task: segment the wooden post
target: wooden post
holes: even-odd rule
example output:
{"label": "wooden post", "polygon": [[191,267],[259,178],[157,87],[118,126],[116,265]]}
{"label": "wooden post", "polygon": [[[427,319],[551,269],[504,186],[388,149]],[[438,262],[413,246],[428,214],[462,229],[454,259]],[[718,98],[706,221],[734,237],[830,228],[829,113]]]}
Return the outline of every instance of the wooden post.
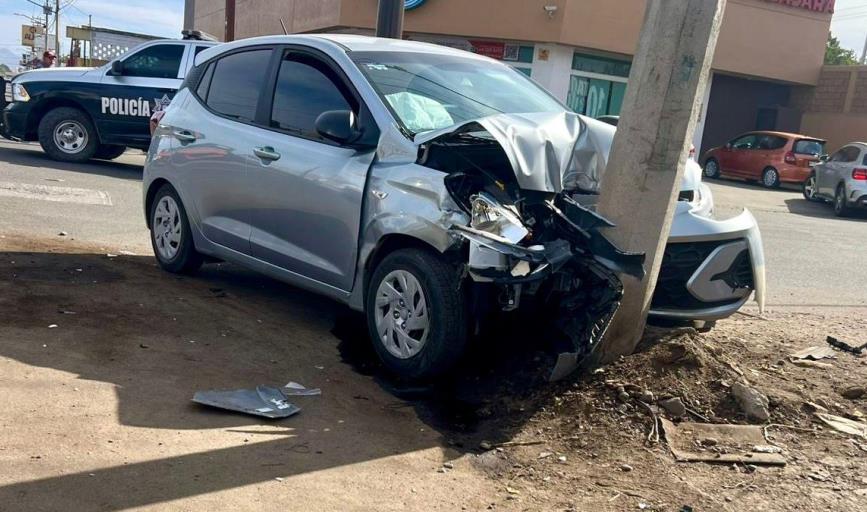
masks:
{"label": "wooden post", "polygon": [[642,281],[623,275],[624,300],[596,354],[596,362],[604,363],[634,351],[643,333],[666,242],[670,231],[672,216],[709,73],[726,0],[647,0],[645,16],[616,133],[601,189],[598,212],[618,225],[605,233],[624,250],[646,253],[647,277]]}

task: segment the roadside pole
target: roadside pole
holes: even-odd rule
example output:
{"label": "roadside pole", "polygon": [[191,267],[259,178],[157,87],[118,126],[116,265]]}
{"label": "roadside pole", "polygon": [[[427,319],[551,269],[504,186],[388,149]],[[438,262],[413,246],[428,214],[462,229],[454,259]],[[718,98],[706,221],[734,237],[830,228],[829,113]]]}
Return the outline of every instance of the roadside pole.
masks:
{"label": "roadside pole", "polygon": [[595,356],[597,362],[610,362],[619,356],[632,353],[642,336],[671,223],[677,195],[713,57],[726,0],[648,0],[644,19],[619,122],[601,189],[598,212],[618,225],[606,233],[622,250],[646,253],[647,276],[642,281],[623,275],[624,293],[623,302]]}
{"label": "roadside pole", "polygon": [[404,0],[379,0],[376,31],[376,36],[388,38],[401,39],[403,31]]}
{"label": "roadside pole", "polygon": [[60,66],[62,62],[61,56],[60,35],[60,0],[55,0],[55,7],[54,11],[55,17],[55,52],[57,67],[61,67]]}

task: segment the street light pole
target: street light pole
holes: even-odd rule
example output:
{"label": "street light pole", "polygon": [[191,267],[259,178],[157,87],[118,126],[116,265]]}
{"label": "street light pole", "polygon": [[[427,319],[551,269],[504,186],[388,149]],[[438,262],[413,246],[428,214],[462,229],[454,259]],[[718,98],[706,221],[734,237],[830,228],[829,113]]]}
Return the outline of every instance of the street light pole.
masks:
{"label": "street light pole", "polygon": [[401,39],[403,31],[404,0],[379,0],[376,33],[377,37]]}

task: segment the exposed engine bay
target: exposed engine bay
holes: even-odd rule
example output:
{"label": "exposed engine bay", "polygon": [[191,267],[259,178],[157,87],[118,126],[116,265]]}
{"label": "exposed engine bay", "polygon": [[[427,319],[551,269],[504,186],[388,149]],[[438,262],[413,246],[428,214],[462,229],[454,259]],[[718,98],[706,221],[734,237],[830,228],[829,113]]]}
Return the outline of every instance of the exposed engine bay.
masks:
{"label": "exposed engine bay", "polygon": [[[475,286],[494,288],[499,308],[504,311],[517,310],[525,300],[533,302],[545,325],[556,327],[558,352],[572,354],[575,361],[579,361],[591,353],[602,338],[622,298],[622,285],[616,274],[625,273],[642,279],[644,275],[644,255],[622,252],[599,231],[614,224],[575,201],[570,195],[574,190],[532,190],[521,186],[506,149],[485,127],[472,123],[461,129],[439,136],[419,145],[418,164],[448,173],[443,181],[451,197],[470,217],[469,225],[453,224],[449,230],[465,241],[466,258],[465,271]],[[575,168],[574,163],[566,162],[569,168]],[[555,177],[548,182],[563,182]]]}

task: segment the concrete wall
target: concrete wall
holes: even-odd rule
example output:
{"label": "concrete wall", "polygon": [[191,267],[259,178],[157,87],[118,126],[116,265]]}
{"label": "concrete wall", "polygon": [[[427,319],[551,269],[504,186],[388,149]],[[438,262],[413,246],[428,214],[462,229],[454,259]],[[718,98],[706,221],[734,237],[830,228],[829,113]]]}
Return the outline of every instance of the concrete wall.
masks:
{"label": "concrete wall", "polygon": [[[597,51],[626,55],[634,54],[644,14],[645,0],[428,0],[422,7],[406,12],[405,30],[411,32],[570,45]],[[818,79],[831,15],[761,0],[729,0],[713,65],[714,70],[795,83],[814,85]],[[378,0],[237,0],[236,38],[282,33],[278,20],[282,17],[289,32],[308,32],[350,28],[373,29]],[[224,32],[220,16],[224,16],[225,0],[186,0],[195,3],[196,27],[222,37]],[[547,5],[557,6],[556,12],[550,17],[543,8]]]}
{"label": "concrete wall", "polygon": [[849,142],[856,141],[867,142],[867,66],[824,66],[817,87],[813,90],[802,91],[798,96],[798,100],[805,111],[802,121],[802,131],[828,140],[828,150],[832,151]]}

